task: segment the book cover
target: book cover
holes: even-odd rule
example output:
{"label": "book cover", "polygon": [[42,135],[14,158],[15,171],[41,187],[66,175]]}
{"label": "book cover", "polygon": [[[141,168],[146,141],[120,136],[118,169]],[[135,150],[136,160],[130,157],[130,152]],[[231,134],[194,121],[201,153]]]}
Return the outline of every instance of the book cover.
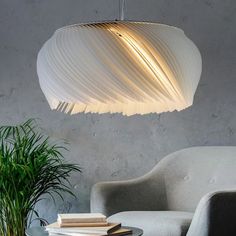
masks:
{"label": "book cover", "polygon": [[46,230],[50,233],[59,233],[63,234],[76,233],[82,233],[93,234],[97,234],[106,235],[111,233],[117,230],[121,227],[121,224],[119,223],[110,223],[106,226],[92,227],[60,227],[60,225],[56,222],[47,226],[46,225]]}
{"label": "book cover", "polygon": [[99,222],[105,222],[107,217],[100,213],[78,213],[80,214],[75,213],[71,213],[69,214],[58,214],[58,222],[61,223],[75,222],[82,223],[87,223],[92,222],[90,223]]}

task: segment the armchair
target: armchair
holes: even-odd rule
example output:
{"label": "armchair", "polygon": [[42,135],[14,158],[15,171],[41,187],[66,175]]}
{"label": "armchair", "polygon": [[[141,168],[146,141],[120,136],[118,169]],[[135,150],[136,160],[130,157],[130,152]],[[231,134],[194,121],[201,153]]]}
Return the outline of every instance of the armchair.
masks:
{"label": "armchair", "polygon": [[181,150],[171,154],[161,160],[152,171],[141,177],[132,180],[107,182],[98,183],[93,186],[91,194],[91,212],[101,212],[108,216],[110,221],[118,221],[125,225],[143,228],[145,236],[181,236],[185,235],[190,236],[223,236],[236,235],[236,227],[234,221],[236,217],[236,147],[194,147]]}

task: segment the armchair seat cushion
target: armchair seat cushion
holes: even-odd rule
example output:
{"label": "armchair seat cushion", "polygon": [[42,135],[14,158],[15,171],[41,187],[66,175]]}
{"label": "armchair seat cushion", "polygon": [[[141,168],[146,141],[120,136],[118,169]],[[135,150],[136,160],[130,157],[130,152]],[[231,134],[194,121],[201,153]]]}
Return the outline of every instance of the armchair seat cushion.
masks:
{"label": "armchair seat cushion", "polygon": [[144,236],[181,236],[186,235],[192,219],[193,213],[188,212],[176,211],[127,211],[123,212],[117,213],[107,218],[111,222],[120,222],[124,225],[136,227],[143,229],[144,233]]}

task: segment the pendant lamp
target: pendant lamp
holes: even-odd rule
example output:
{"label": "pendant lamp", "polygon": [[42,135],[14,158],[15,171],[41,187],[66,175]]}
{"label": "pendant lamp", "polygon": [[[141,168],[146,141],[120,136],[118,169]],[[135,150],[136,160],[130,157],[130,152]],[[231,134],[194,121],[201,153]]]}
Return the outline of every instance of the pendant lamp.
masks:
{"label": "pendant lamp", "polygon": [[41,88],[51,108],[57,110],[72,114],[83,112],[100,113],[121,113],[125,115],[157,113],[184,109],[192,105],[195,92],[201,75],[202,61],[199,51],[192,41],[185,35],[183,31],[175,27],[156,23],[119,21],[112,22],[101,22],[85,24],[77,24],[64,27],[56,31],[53,35],[43,46],[39,52],[37,60],[37,71]]}

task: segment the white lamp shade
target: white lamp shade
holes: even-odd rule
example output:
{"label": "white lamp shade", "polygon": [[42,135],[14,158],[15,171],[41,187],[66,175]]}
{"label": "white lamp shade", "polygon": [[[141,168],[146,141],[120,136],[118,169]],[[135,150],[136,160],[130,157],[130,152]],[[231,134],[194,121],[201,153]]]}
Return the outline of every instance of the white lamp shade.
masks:
{"label": "white lamp shade", "polygon": [[125,22],[121,21],[67,26],[56,31],[53,35],[43,46],[38,55],[37,70],[41,88],[45,95],[51,108],[72,114],[81,112],[102,113],[121,113],[125,115],[157,113],[184,109],[192,105],[194,96],[201,74],[202,63],[199,51],[192,41],[186,37],[183,31],[174,27],[155,23],[133,22]]}

